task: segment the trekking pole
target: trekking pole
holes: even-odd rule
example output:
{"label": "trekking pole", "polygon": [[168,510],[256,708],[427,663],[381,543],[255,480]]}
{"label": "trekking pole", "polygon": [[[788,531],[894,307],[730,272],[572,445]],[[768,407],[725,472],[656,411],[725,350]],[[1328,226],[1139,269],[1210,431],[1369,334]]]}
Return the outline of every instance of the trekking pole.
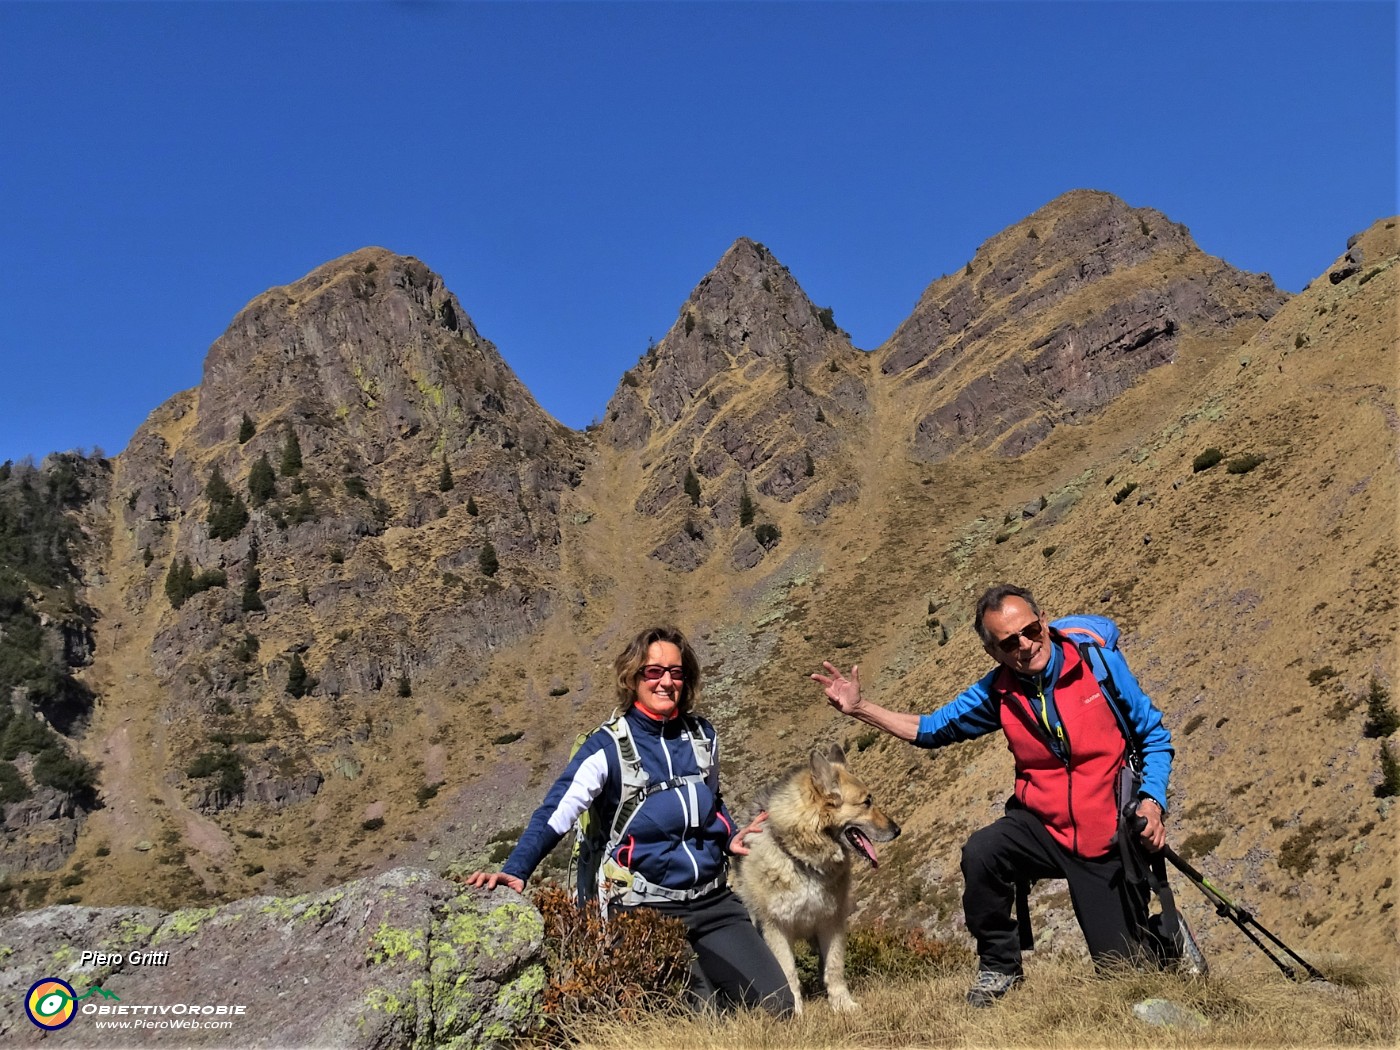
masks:
{"label": "trekking pole", "polygon": [[1230,920],[1292,980],[1300,980],[1296,970],[1272,952],[1249,927],[1251,925],[1302,966],[1310,980],[1326,981],[1326,977],[1259,922],[1250,911],[1237,905],[1226,896],[1201,873],[1177,854],[1170,847],[1164,846],[1162,852],[1164,857],[1191,880],[1216,907],[1217,914]]}

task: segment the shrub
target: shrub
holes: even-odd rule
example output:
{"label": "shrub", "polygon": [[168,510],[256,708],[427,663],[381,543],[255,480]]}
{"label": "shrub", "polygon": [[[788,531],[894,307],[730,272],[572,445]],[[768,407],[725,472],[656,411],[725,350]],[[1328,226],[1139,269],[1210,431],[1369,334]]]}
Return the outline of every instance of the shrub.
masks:
{"label": "shrub", "polygon": [[752,523],[755,511],[754,505],[749,493],[746,480],[742,485],[739,506],[739,524],[746,527]]}
{"label": "shrub", "polygon": [[222,749],[217,751],[206,751],[197,756],[186,768],[186,775],[193,779],[217,777],[216,788],[222,793],[232,796],[240,795],[245,785],[245,774],[240,756],[232,750]]}
{"label": "shrub", "polygon": [[289,429],[283,451],[280,467],[280,472],[283,477],[291,477],[300,473],[303,465],[301,446],[294,430]]}
{"label": "shrub", "polygon": [[36,759],[33,766],[34,781],[73,796],[90,796],[96,787],[96,771],[86,760],[78,756],[73,756],[56,747],[41,753]]}
{"label": "shrub", "polygon": [[626,1023],[670,999],[679,1006],[691,956],[683,923],[647,907],[615,915],[606,923],[596,907],[577,907],[562,888],[552,883],[537,889],[532,900],[544,919],[544,947],[547,976],[543,1005],[547,1040],[565,1039],[572,1019],[580,1014],[602,1014]]}
{"label": "shrub", "polygon": [[254,464],[249,473],[248,479],[249,499],[254,508],[260,507],[277,494],[275,474],[265,451]]}
{"label": "shrub", "polygon": [[430,784],[419,787],[415,794],[416,799],[420,807],[424,805],[438,794],[440,785],[436,784]]}
{"label": "shrub", "polygon": [[1248,473],[1265,461],[1265,457],[1259,454],[1249,453],[1230,460],[1226,465],[1226,472],[1233,475],[1239,475]]}
{"label": "shrub", "polygon": [[493,745],[506,745],[514,742],[520,739],[524,735],[523,731],[513,731],[496,737],[491,741]]}
{"label": "shrub", "polygon": [[1223,457],[1221,450],[1215,447],[1208,447],[1196,456],[1192,462],[1193,473],[1208,469],[1218,464]]}
{"label": "shrub", "polygon": [[410,678],[406,675],[402,675],[398,680],[397,687],[397,696],[401,698],[407,698],[412,696],[412,690]]}
{"label": "shrub", "polygon": [[683,483],[683,488],[685,493],[690,499],[693,506],[700,506],[701,489],[698,479],[691,468],[688,467],[686,473]]}
{"label": "shrub", "polygon": [[449,464],[444,459],[439,476],[438,483],[438,490],[444,492],[452,490],[455,484]]}
{"label": "shrub", "polygon": [[754,531],[754,536],[758,543],[766,549],[770,549],[778,543],[781,537],[781,532],[777,525],[766,522],[757,526]]}
{"label": "shrub", "polygon": [[1327,680],[1339,676],[1339,672],[1330,665],[1326,665],[1310,671],[1307,677],[1308,683],[1313,686],[1316,686]]}
{"label": "shrub", "polygon": [[293,654],[289,667],[286,690],[288,694],[295,698],[301,698],[313,688],[315,683],[306,668],[299,654]]}
{"label": "shrub", "polygon": [[478,560],[481,571],[486,577],[494,577],[499,569],[499,563],[496,552],[488,538],[480,551]]}
{"label": "shrub", "polygon": [[210,539],[218,540],[230,540],[237,537],[249,521],[249,513],[241,496],[235,494],[230,501],[211,507],[208,523]]}
{"label": "shrub", "polygon": [[1375,788],[1374,796],[1382,798],[1400,795],[1400,762],[1392,751],[1388,741],[1383,741],[1380,750],[1381,783]]}
{"label": "shrub", "polygon": [[349,475],[344,478],[344,486],[348,494],[353,497],[366,500],[371,499],[365,483],[358,475]]}
{"label": "shrub", "polygon": [[804,452],[804,475],[809,478],[814,476],[815,472],[815,464],[810,452]]}
{"label": "shrub", "polygon": [[877,742],[881,735],[881,731],[877,729],[870,729],[859,734],[854,740],[853,744],[854,750],[858,753],[864,751]]}
{"label": "shrub", "polygon": [[0,759],[12,760],[22,753],[26,753],[37,756],[45,751],[58,746],[58,740],[51,730],[39,720],[29,716],[17,715],[10,719],[0,740]]}
{"label": "shrub", "polygon": [[568,694],[570,691],[569,687],[565,686],[558,686],[550,689],[549,692],[549,696],[554,697],[559,697]]}
{"label": "shrub", "polygon": [[0,761],[0,805],[7,803],[22,801],[30,797],[30,790],[14,765],[7,761]]}
{"label": "shrub", "polygon": [[362,822],[361,827],[364,831],[375,831],[381,829],[385,824],[385,820],[381,817],[373,817]]}
{"label": "shrub", "polygon": [[1130,482],[1123,485],[1114,495],[1113,500],[1115,504],[1121,504],[1139,487],[1137,482]]}
{"label": "shrub", "polygon": [[1182,843],[1179,851],[1182,857],[1186,859],[1203,856],[1217,847],[1223,839],[1223,832],[1210,832],[1208,833],[1194,833],[1186,838]]}
{"label": "shrub", "polygon": [[469,496],[466,506],[467,513],[471,516],[475,517],[479,514],[479,510],[473,497]]}
{"label": "shrub", "polygon": [[1057,549],[1057,545],[1050,545],[1043,548],[1041,552],[1043,557],[1048,559],[1054,555]]}
{"label": "shrub", "polygon": [[1388,737],[1400,726],[1400,718],[1390,700],[1389,693],[1376,678],[1372,676],[1367,701],[1368,716],[1363,730],[1365,736],[1373,738]]}
{"label": "shrub", "polygon": [[237,440],[240,444],[244,444],[253,437],[256,431],[255,425],[246,412],[242,416]]}
{"label": "shrub", "polygon": [[818,320],[826,331],[833,334],[839,333],[840,329],[834,320],[833,310],[829,307],[824,307],[817,309],[816,314]]}

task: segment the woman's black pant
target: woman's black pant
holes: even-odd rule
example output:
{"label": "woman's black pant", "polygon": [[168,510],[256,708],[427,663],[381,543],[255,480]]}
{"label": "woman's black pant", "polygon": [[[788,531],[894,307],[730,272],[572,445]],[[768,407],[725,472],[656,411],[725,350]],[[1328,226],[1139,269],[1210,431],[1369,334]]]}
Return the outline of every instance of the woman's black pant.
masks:
{"label": "woman's black pant", "polygon": [[1141,954],[1121,857],[1116,849],[1104,858],[1089,860],[1075,856],[1055,842],[1039,819],[1025,809],[1009,808],[1003,818],[971,835],[962,851],[962,871],[965,881],[963,903],[967,928],[976,941],[981,969],[1004,974],[1020,974],[1022,945],[1015,907],[1018,886],[1042,879],[1066,878],[1074,911],[1096,967],[1137,960]]}
{"label": "woman's black pant", "polygon": [[682,920],[686,927],[689,942],[696,955],[696,965],[692,967],[692,993],[702,1001],[720,1007],[735,1005],[761,1007],[779,1017],[790,1015],[794,1007],[793,997],[782,970],[750,918],[742,903],[727,886],[702,898],[685,902],[659,902],[650,906],[662,914]]}

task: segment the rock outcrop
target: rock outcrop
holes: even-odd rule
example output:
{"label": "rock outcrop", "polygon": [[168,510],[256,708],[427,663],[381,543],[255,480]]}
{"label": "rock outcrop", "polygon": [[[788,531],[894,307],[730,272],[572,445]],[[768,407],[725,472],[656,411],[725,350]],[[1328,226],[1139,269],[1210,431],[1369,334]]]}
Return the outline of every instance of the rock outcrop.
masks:
{"label": "rock outcrop", "polygon": [[163,913],[149,908],[55,907],[24,913],[0,924],[0,1040],[9,1045],[37,1045],[55,1037],[25,1016],[26,997],[35,983],[48,977],[68,983],[74,994],[73,1017],[57,1037],[70,1047],[228,1047],[334,1046],[348,1050],[397,1047],[472,1048],[508,1045],[536,1022],[546,976],[539,958],[543,927],[538,911],[513,894],[481,895],[423,871],[396,869],[379,876],[297,898],[258,897],[219,907]]}
{"label": "rock outcrop", "polygon": [[1267,276],[1244,274],[1199,251],[1184,228],[1152,209],[1132,209],[1110,194],[1075,190],[986,242],[961,274],[944,277],[926,289],[914,312],[875,354],[881,374],[894,379],[903,396],[920,404],[910,438],[911,453],[920,461],[939,461],[966,443],[1014,457],[1034,448],[1057,425],[1080,422],[1118,397],[1145,372],[1173,361],[1183,342],[1240,327],[1240,342],[1287,300]]}

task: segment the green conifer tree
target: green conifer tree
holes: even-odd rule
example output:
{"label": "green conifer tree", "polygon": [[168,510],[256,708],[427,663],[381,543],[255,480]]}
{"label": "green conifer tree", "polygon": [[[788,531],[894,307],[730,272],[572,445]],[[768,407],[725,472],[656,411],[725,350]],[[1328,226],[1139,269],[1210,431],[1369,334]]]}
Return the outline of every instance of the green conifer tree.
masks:
{"label": "green conifer tree", "polygon": [[190,559],[187,557],[173,561],[166,578],[165,589],[168,598],[173,608],[179,609],[194,591],[193,579],[194,575]]}
{"label": "green conifer tree", "polygon": [[239,444],[244,444],[253,437],[256,432],[255,425],[246,412],[242,416],[238,437]]}
{"label": "green conifer tree", "polygon": [[218,465],[214,465],[204,493],[213,505],[224,505],[233,499],[233,493]]}
{"label": "green conifer tree", "polygon": [[286,690],[288,694],[295,698],[300,698],[306,694],[314,684],[299,654],[293,654],[289,667],[288,679]]}
{"label": "green conifer tree", "polygon": [[229,540],[238,536],[249,521],[249,513],[241,495],[233,495],[229,502],[212,506],[208,523],[210,539]]}
{"label": "green conifer tree", "polygon": [[700,506],[701,489],[699,481],[692,469],[688,467],[683,484],[684,490],[694,506]]}
{"label": "green conifer tree", "polygon": [[275,474],[265,451],[252,466],[248,478],[249,497],[253,508],[260,507],[277,494]]}
{"label": "green conifer tree", "polygon": [[444,459],[441,470],[438,482],[438,486],[439,490],[445,492],[454,489],[454,479],[448,462]]}
{"label": "green conifer tree", "polygon": [[294,430],[289,429],[284,447],[280,468],[280,474],[284,477],[291,477],[300,473],[303,465],[301,448],[296,434]]}
{"label": "green conifer tree", "polygon": [[475,518],[479,513],[479,509],[473,497],[469,496],[466,506],[467,513]]}
{"label": "green conifer tree", "polygon": [[499,563],[495,550],[488,537],[479,555],[479,565],[483,574],[489,577],[494,577],[499,569]]}
{"label": "green conifer tree", "polygon": [[755,512],[754,504],[750,496],[746,480],[742,485],[739,509],[739,522],[741,526],[747,526],[752,523]]}

